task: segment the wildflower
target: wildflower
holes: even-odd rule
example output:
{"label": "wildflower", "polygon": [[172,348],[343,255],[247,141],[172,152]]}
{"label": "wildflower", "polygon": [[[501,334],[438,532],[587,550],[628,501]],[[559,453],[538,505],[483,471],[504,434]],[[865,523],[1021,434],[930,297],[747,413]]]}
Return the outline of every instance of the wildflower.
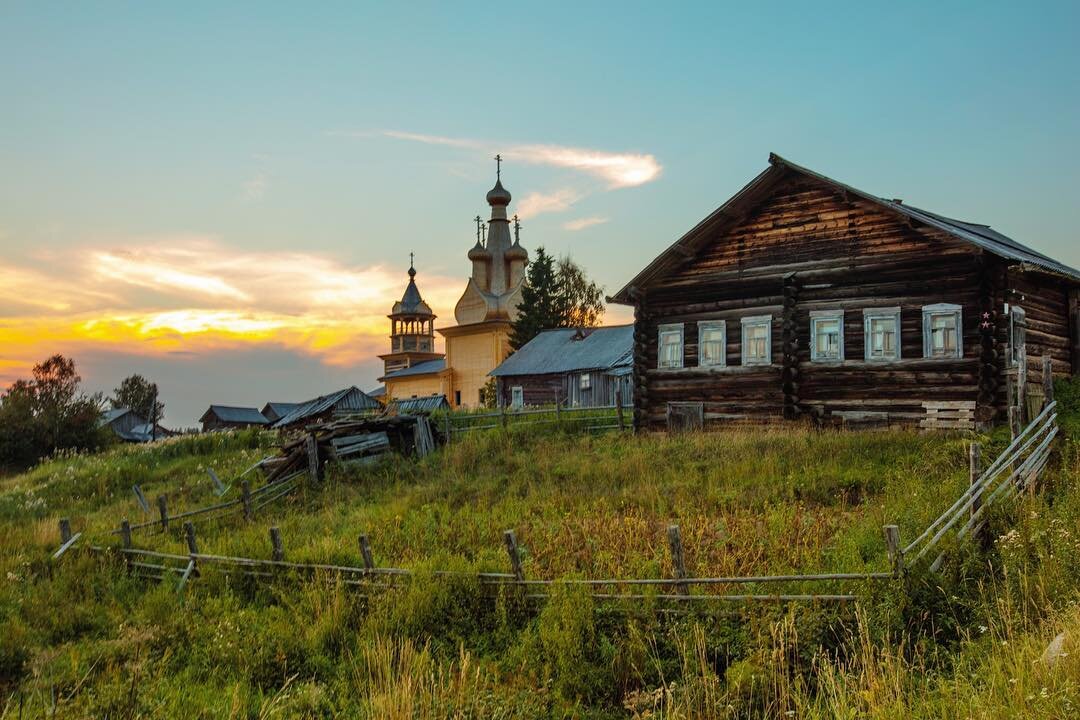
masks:
{"label": "wildflower", "polygon": [[984,625],[979,625],[979,630],[980,634],[981,634],[985,633],[988,629],[988,627]]}

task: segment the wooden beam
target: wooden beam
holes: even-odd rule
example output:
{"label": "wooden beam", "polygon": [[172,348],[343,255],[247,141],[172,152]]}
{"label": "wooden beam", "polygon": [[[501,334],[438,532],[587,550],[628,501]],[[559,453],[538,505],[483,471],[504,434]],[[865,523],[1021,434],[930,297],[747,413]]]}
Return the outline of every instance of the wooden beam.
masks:
{"label": "wooden beam", "polygon": [[883,530],[889,559],[892,566],[892,571],[894,575],[898,577],[902,574],[903,568],[903,553],[898,526],[894,525],[884,525]]}
{"label": "wooden beam", "polygon": [[[673,567],[673,575],[675,579],[682,580],[686,578],[687,574],[684,560],[683,547],[681,539],[680,530],[678,525],[670,525],[667,529],[669,548],[671,554]],[[685,583],[677,583],[676,588],[677,592],[682,595],[689,595],[689,585]]]}
{"label": "wooden beam", "polygon": [[518,581],[524,581],[524,576],[520,556],[515,534],[513,530],[506,530],[504,533],[504,541],[511,566],[513,574]]}

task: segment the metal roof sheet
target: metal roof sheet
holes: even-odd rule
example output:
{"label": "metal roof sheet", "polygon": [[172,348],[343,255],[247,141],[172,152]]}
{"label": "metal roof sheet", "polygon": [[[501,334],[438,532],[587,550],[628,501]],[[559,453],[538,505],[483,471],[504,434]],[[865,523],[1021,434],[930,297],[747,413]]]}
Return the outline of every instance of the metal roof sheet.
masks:
{"label": "metal roof sheet", "polygon": [[128,408],[112,408],[102,412],[99,417],[99,425],[108,425],[132,411]]}
{"label": "metal roof sheet", "polygon": [[428,413],[442,409],[449,409],[449,404],[445,396],[440,394],[420,397],[395,399],[390,402],[388,409],[407,414],[412,413]]}
{"label": "metal roof sheet", "polygon": [[633,325],[591,328],[563,328],[543,331],[505,360],[488,375],[497,377],[502,376],[548,374],[590,370],[605,370],[632,365],[633,337]]}
{"label": "metal roof sheet", "polygon": [[246,423],[251,424],[263,425],[269,422],[256,408],[215,405],[211,405],[199,420],[204,423],[207,415],[213,414],[219,419],[224,422]]}
{"label": "metal roof sheet", "polygon": [[428,360],[406,368],[392,372],[384,376],[382,379],[391,379],[423,374],[439,372],[445,369],[445,357],[440,359]]}
{"label": "metal roof sheet", "polygon": [[299,404],[296,408],[273,423],[271,427],[280,428],[293,425],[331,410],[360,411],[368,409],[377,409],[382,407],[377,400],[371,398],[354,386],[327,395],[318,397]]}

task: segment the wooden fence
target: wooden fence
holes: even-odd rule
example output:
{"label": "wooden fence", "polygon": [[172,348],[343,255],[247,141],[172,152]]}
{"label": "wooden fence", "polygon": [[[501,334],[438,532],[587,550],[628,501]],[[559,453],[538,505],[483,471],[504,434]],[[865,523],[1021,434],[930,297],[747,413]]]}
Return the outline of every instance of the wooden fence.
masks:
{"label": "wooden fence", "polygon": [[567,408],[562,406],[562,401],[557,400],[552,407],[532,408],[511,408],[503,406],[493,412],[475,413],[447,413],[435,423],[440,424],[446,443],[473,432],[502,428],[541,427],[555,427],[577,432],[599,432],[617,430],[621,432],[631,429],[632,406],[623,404],[620,391],[616,390],[614,405]]}
{"label": "wooden fence", "polygon": [[[1045,407],[1023,430],[1015,429],[1010,444],[986,468],[981,467],[981,447],[975,442],[970,446],[970,485],[948,508],[908,545],[901,546],[899,527],[887,524],[883,529],[889,565],[888,571],[852,573],[832,572],[797,574],[712,577],[691,576],[684,565],[682,538],[677,524],[667,527],[667,543],[673,571],[669,578],[543,579],[526,578],[514,530],[505,530],[503,537],[510,572],[478,572],[481,585],[491,588],[519,587],[526,598],[540,600],[547,598],[555,585],[586,586],[594,599],[605,601],[717,602],[722,603],[761,601],[783,602],[855,600],[857,596],[849,591],[836,591],[851,583],[899,580],[908,568],[939,551],[929,568],[937,572],[943,560],[942,541],[951,533],[958,541],[981,532],[985,526],[987,508],[1031,487],[1049,462],[1052,443],[1058,434],[1056,403],[1050,386]],[[358,535],[360,565],[286,562],[283,538],[278,527],[269,527],[270,558],[254,558],[226,556],[199,553],[193,520],[184,522],[184,536],[189,550],[185,556],[138,548],[133,546],[131,530],[149,525],[128,526],[126,519],[121,526],[122,547],[87,546],[93,553],[120,554],[129,573],[155,580],[178,577],[178,589],[183,590],[189,580],[207,569],[262,580],[282,578],[305,579],[327,575],[344,584],[371,591],[391,590],[398,580],[411,577],[413,570],[375,565],[368,534]],[[52,557],[57,560],[74,546],[82,534],[73,533],[67,518],[60,520],[61,546]],[[165,531],[169,521],[236,506],[237,500],[155,521]],[[763,592],[763,586],[795,586],[799,592]],[[294,478],[280,486],[271,497],[279,497],[289,491],[287,484],[299,482]],[[721,593],[702,592],[703,587],[725,587]],[[806,586],[825,586],[822,592],[805,592]],[[748,592],[731,592],[732,586],[748,586]],[[435,575],[455,575],[450,571],[436,571]],[[253,504],[241,498],[240,503],[246,508]],[[642,592],[646,588],[657,589],[652,593]],[[246,520],[254,516],[245,511]]]}

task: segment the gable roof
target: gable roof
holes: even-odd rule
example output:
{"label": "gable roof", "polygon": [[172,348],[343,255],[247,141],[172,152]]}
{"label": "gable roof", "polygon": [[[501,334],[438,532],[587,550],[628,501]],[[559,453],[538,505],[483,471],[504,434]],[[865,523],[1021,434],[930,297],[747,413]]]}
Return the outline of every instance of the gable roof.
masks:
{"label": "gable roof", "polygon": [[623,325],[592,328],[562,328],[543,331],[506,359],[488,374],[493,377],[523,375],[550,374],[590,370],[605,370],[632,364],[633,346],[633,325]]}
{"label": "gable roof", "polygon": [[299,404],[292,411],[275,421],[270,427],[280,428],[296,424],[320,415],[328,411],[353,411],[358,412],[369,409],[381,409],[380,403],[367,395],[354,386],[327,395],[318,397]]}
{"label": "gable roof", "polygon": [[[108,425],[130,413],[134,412],[128,408],[112,408],[101,412],[98,423],[101,426]],[[144,422],[140,416],[136,415],[140,422]]]}
{"label": "gable roof", "polygon": [[986,225],[953,219],[889,199],[876,196],[835,180],[770,153],[769,160],[770,166],[722,205],[692,228],[656,258],[608,301],[631,305],[633,291],[644,286],[680,261],[692,254],[698,245],[719,230],[738,222],[759,203],[784,179],[795,173],[815,179],[840,191],[857,197],[904,217],[910,221],[940,230],[957,239],[976,246],[994,255],[1040,271],[1064,277],[1075,282],[1080,282],[1080,271],[1068,266],[1023,245]]}
{"label": "gable roof", "polygon": [[269,421],[255,408],[218,405],[212,404],[204,414],[198,420],[205,423],[210,415],[216,416],[221,422],[244,423],[262,425],[268,424]]}
{"label": "gable roof", "polygon": [[439,358],[418,363],[407,368],[394,371],[383,376],[380,380],[391,379],[440,372],[446,368],[445,358]]}
{"label": "gable roof", "polygon": [[270,420],[270,414],[273,414],[273,419],[281,417],[287,414],[298,407],[299,403],[273,402],[269,402],[264,405],[260,412]]}

